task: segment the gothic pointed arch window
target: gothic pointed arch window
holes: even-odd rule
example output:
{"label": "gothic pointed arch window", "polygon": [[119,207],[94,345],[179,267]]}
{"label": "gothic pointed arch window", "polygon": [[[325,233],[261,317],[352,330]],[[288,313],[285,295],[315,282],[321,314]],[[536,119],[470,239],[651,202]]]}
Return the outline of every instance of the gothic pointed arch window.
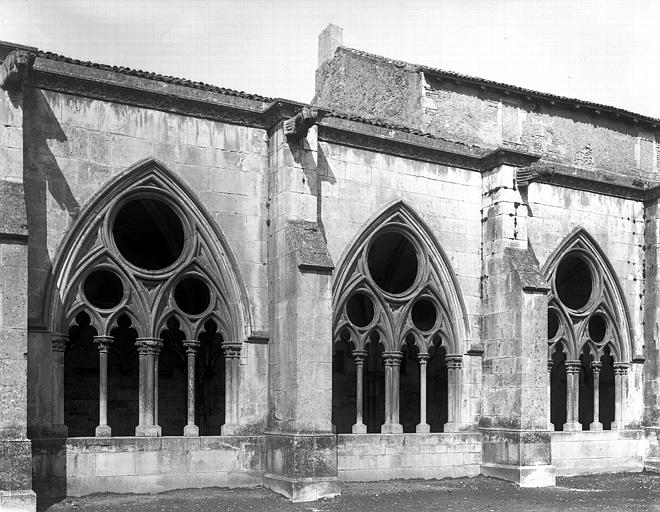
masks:
{"label": "gothic pointed arch window", "polygon": [[63,370],[63,390],[54,390],[54,399],[64,401],[60,421],[68,426],[70,434],[82,436],[136,435],[214,435],[238,425],[238,358],[248,316],[235,263],[221,233],[189,189],[158,162],[150,160],[134,167],[105,188],[85,211],[65,239],[54,271],[47,314],[51,328],[57,338],[59,348],[64,344]]}
{"label": "gothic pointed arch window", "polygon": [[425,223],[404,203],[400,201],[386,209],[371,222],[351,245],[340,265],[333,287],[333,331],[334,341],[333,364],[333,423],[337,432],[381,432],[386,433],[444,431],[455,429],[461,421],[462,357],[467,339],[467,317],[455,277],[448,260]]}
{"label": "gothic pointed arch window", "polygon": [[551,286],[548,314],[549,427],[555,430],[597,430],[623,428],[625,413],[626,376],[631,356],[630,322],[623,294],[614,271],[597,243],[586,231],[579,229],[567,238],[549,259],[544,268],[544,272]]}

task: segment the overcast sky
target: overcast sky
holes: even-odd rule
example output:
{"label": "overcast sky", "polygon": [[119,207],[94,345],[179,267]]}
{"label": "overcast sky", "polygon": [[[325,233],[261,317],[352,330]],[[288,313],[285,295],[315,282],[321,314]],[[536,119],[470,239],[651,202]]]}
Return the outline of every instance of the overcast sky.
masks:
{"label": "overcast sky", "polygon": [[538,90],[603,103],[660,118],[660,0],[380,0],[285,0],[279,1],[179,0],[0,0],[0,39],[33,46],[75,58],[157,72],[259,94],[307,102],[312,99],[317,55],[317,35],[330,22],[344,27],[344,45],[385,56]]}

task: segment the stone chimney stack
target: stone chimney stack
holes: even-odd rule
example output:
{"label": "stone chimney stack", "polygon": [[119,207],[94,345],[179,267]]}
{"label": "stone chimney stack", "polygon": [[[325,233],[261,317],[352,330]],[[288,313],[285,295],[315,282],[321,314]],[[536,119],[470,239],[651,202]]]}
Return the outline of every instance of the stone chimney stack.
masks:
{"label": "stone chimney stack", "polygon": [[336,49],[343,44],[342,42],[343,28],[333,24],[329,24],[319,35],[318,44],[318,68],[320,68],[327,62],[331,60],[334,56]]}

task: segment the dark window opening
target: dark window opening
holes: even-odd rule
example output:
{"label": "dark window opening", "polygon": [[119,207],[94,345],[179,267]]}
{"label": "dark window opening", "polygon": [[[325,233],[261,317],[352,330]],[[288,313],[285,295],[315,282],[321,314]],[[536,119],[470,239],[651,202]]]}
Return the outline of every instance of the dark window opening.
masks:
{"label": "dark window opening", "polygon": [[413,324],[422,331],[429,331],[435,326],[437,315],[436,309],[434,305],[430,300],[422,299],[415,303],[412,309],[411,315]]}
{"label": "dark window opening", "polygon": [[437,337],[429,351],[430,357],[427,366],[427,422],[430,426],[431,432],[444,432],[444,426],[448,420],[448,373],[446,363],[446,351],[445,347],[440,345],[440,341]]}
{"label": "dark window opening", "polygon": [[604,340],[606,332],[607,324],[605,318],[601,315],[594,315],[589,321],[588,328],[589,336],[592,340],[596,342],[600,342]]}
{"label": "dark window opening", "polygon": [[580,371],[579,386],[578,420],[581,424],[583,430],[589,430],[591,424],[594,420],[594,384],[593,371],[591,367],[591,362],[593,361],[593,357],[588,347],[585,346],[580,356],[581,366]]}
{"label": "dark window opening", "polygon": [[352,295],[346,303],[346,312],[349,319],[356,327],[364,327],[370,324],[374,316],[374,308],[373,303],[370,297],[363,293],[359,292]]}
{"label": "dark window opening", "polygon": [[566,395],[567,387],[566,371],[565,366],[566,357],[561,347],[558,346],[552,356],[553,365],[551,372],[551,421],[556,431],[562,431],[567,419],[567,399]]}
{"label": "dark window opening", "polygon": [[558,295],[563,304],[572,309],[579,309],[586,305],[591,296],[593,284],[591,272],[587,263],[581,257],[569,255],[562,260],[557,269],[555,280],[555,286]]}
{"label": "dark window opening", "polygon": [[177,436],[182,434],[184,427],[187,422],[187,357],[183,343],[186,337],[180,329],[180,324],[178,320],[172,317],[167,322],[167,328],[160,335],[163,343],[158,360],[158,409],[163,412],[159,416],[159,424],[162,430],[162,435],[169,436]]}
{"label": "dark window opening", "polygon": [[75,322],[69,329],[69,340],[64,357],[64,421],[68,428],[68,436],[73,437],[83,437],[94,436],[99,417],[99,361],[98,350],[94,341],[97,331],[90,323],[90,316],[84,312],[77,315]]}
{"label": "dark window opening", "polygon": [[376,284],[383,290],[390,293],[402,293],[409,289],[413,284],[417,275],[418,267],[417,256],[413,245],[407,237],[397,232],[386,232],[375,239],[369,251],[368,260],[369,271]]}
{"label": "dark window opening", "polygon": [[114,341],[110,349],[108,361],[108,424],[112,429],[112,436],[131,436],[135,434],[135,427],[139,421],[139,399],[138,391],[139,373],[137,349],[135,345],[138,335],[128,315],[121,315],[117,321],[117,327],[111,330]]}
{"label": "dark window opening", "polygon": [[332,421],[335,426],[336,433],[348,433],[352,432],[352,426],[356,421],[357,385],[356,381],[357,375],[356,368],[349,343],[341,338],[335,345],[335,350],[333,354],[332,401]]}
{"label": "dark window opening", "polygon": [[140,268],[153,271],[163,269],[173,264],[181,255],[184,245],[185,234],[181,220],[173,209],[163,201],[150,198],[141,198],[129,201],[120,210],[116,216],[113,226],[112,231],[115,242],[119,251],[126,260]]}
{"label": "dark window opening", "polygon": [[105,269],[99,269],[92,272],[84,281],[83,290],[85,296],[91,305],[100,309],[111,309],[120,304],[121,300],[123,299],[124,293],[123,285],[121,279],[112,271]]}
{"label": "dark window opening", "polygon": [[196,404],[195,408],[196,422],[201,435],[220,435],[222,426],[225,422],[225,360],[221,345],[223,341],[222,335],[218,331],[218,327],[214,321],[210,320],[205,323],[203,332],[197,337],[201,342],[196,361]]}
{"label": "dark window opening", "polygon": [[553,310],[548,310],[548,340],[553,339],[557,334],[559,330],[559,326],[560,324],[558,314]]}
{"label": "dark window opening", "polygon": [[417,357],[419,351],[412,339],[408,339],[402,348],[403,356],[400,369],[399,420],[402,425],[404,433],[414,433],[420,420],[420,369]]}
{"label": "dark window opening", "polygon": [[385,421],[385,379],[384,362],[382,354],[383,348],[380,342],[377,334],[374,334],[366,346],[367,352],[367,356],[364,371],[364,422],[367,426],[367,433],[380,433],[381,427]]}
{"label": "dark window opening", "polygon": [[210,304],[210,292],[208,287],[203,281],[196,277],[186,277],[177,284],[174,291],[174,299],[179,308],[185,313],[192,315],[198,315],[207,310]]}
{"label": "dark window opening", "polygon": [[612,429],[611,425],[615,418],[615,385],[614,358],[612,357],[608,345],[605,349],[605,353],[601,358],[602,367],[600,373],[599,400],[599,413],[600,421],[603,425],[603,429],[608,430]]}

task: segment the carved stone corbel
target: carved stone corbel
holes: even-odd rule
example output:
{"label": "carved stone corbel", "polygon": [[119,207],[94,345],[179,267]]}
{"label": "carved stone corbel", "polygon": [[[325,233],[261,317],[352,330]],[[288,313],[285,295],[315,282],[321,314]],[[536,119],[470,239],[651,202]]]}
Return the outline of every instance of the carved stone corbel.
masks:
{"label": "carved stone corbel", "polygon": [[320,118],[318,109],[311,107],[303,107],[301,111],[293,117],[284,121],[284,132],[287,138],[301,138],[306,136],[308,131]]}
{"label": "carved stone corbel", "polygon": [[23,82],[26,77],[30,67],[34,61],[35,56],[29,52],[24,50],[14,50],[5,57],[0,66],[0,87],[5,90],[20,90]]}

